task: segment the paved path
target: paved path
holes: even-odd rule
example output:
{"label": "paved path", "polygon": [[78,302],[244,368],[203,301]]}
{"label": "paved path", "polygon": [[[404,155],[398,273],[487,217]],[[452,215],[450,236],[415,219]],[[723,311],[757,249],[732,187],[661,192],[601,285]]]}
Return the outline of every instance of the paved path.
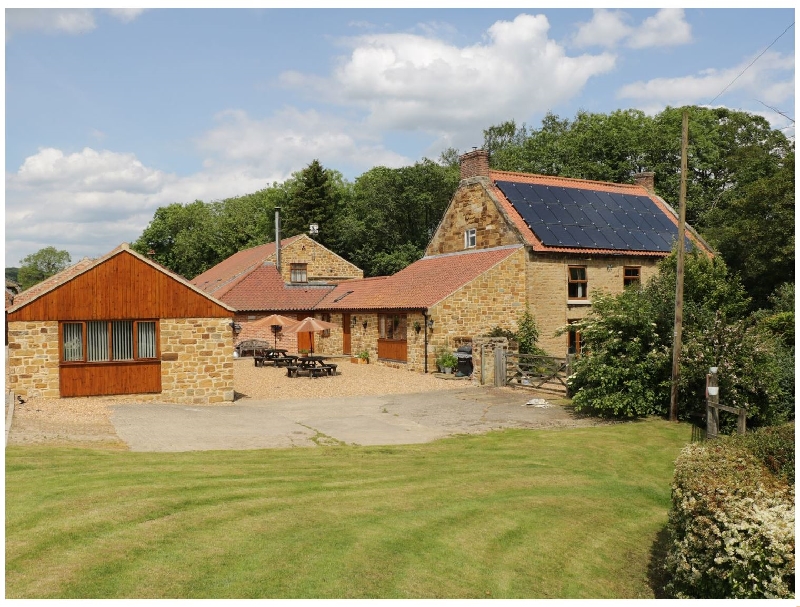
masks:
{"label": "paved path", "polygon": [[485,432],[494,429],[518,427],[545,428],[596,424],[596,420],[575,418],[569,411],[558,405],[544,406],[526,405],[533,394],[509,389],[464,389],[399,395],[276,400],[269,401],[241,400],[230,406],[206,406],[146,404],[113,406],[111,420],[119,437],[134,451],[175,451],[280,448],[326,444],[385,445],[421,443],[456,434]]}

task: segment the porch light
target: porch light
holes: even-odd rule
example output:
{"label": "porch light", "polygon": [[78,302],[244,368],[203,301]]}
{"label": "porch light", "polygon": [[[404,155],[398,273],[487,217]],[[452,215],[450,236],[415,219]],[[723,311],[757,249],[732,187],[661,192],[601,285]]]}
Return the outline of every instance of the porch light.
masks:
{"label": "porch light", "polygon": [[232,321],[229,324],[235,334],[238,334],[241,330],[242,328],[240,324]]}
{"label": "porch light", "polygon": [[434,325],[434,320],[431,318],[429,318],[427,323],[429,328],[432,329],[433,329]]}
{"label": "porch light", "polygon": [[357,317],[355,316],[353,316],[351,320],[351,326],[354,327],[357,325]]}

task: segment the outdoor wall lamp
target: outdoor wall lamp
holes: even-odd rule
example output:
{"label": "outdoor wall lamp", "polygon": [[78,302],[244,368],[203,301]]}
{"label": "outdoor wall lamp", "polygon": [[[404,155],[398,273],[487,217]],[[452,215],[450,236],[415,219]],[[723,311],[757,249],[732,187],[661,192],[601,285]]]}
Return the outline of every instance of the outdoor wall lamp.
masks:
{"label": "outdoor wall lamp", "polygon": [[433,329],[434,325],[434,320],[431,318],[429,318],[428,321],[428,327],[431,329]]}
{"label": "outdoor wall lamp", "polygon": [[354,327],[357,325],[357,317],[355,316],[353,316],[351,320],[351,326]]}
{"label": "outdoor wall lamp", "polygon": [[229,325],[232,329],[235,334],[237,334],[240,332],[242,328],[240,324],[232,321]]}

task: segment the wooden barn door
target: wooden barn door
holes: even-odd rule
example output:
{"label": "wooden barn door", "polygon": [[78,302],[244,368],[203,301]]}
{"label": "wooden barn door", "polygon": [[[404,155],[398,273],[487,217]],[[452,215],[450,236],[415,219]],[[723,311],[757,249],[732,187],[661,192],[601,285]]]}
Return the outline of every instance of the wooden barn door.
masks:
{"label": "wooden barn door", "polygon": [[343,340],[342,353],[346,355],[351,355],[351,314],[343,314],[342,318],[343,336]]}

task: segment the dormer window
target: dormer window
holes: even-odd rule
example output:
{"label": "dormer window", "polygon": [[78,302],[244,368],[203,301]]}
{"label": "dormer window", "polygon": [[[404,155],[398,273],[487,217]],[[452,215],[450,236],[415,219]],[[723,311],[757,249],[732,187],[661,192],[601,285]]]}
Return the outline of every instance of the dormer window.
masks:
{"label": "dormer window", "polygon": [[290,263],[290,279],[292,283],[304,283],[308,282],[307,275],[307,263]]}
{"label": "dormer window", "polygon": [[464,235],[464,249],[472,248],[476,248],[476,228],[465,230]]}

